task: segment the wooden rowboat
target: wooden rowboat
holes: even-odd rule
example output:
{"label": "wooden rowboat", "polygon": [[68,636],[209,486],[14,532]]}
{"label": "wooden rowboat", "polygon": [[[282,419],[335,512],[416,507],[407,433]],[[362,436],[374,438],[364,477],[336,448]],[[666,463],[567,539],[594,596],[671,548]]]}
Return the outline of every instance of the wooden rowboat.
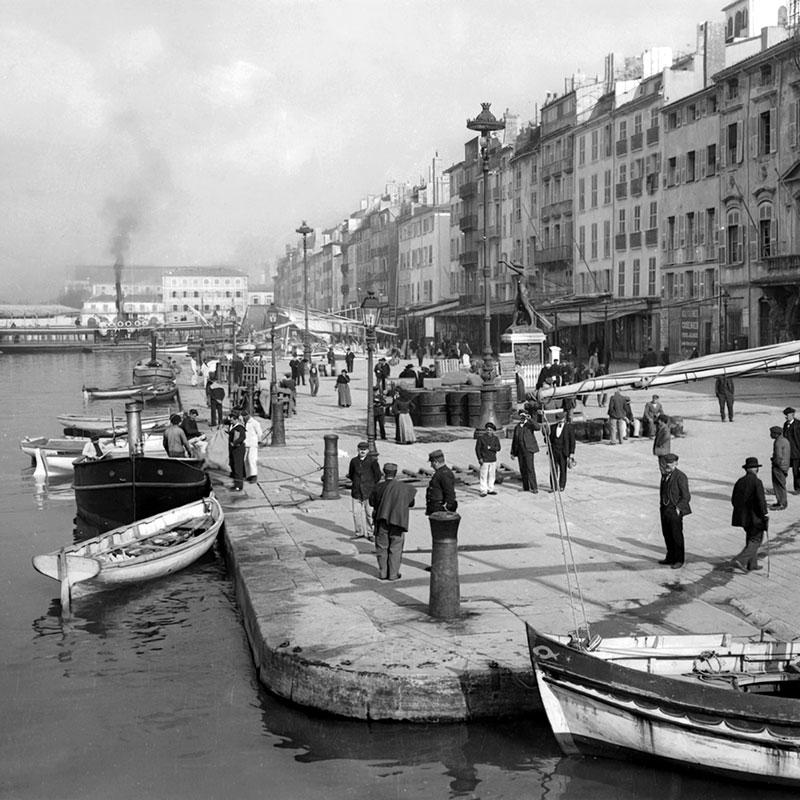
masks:
{"label": "wooden rowboat", "polygon": [[674,636],[639,636],[577,642],[567,637],[541,634],[527,625],[530,654],[545,711],[559,745],[566,754],[608,754],[622,758],[641,755],[741,778],[800,786],[800,642],[754,641],[725,634]]}
{"label": "wooden rowboat", "polygon": [[[56,418],[64,428],[96,432],[110,436],[114,433],[118,435],[127,432],[127,422],[123,413],[113,423],[111,417],[100,417],[77,414],[62,414]],[[160,414],[141,417],[141,430],[145,431],[161,427],[165,427],[169,424],[170,414]]]}
{"label": "wooden rowboat", "polygon": [[62,606],[75,596],[93,591],[115,588],[169,575],[191,564],[211,548],[224,519],[223,511],[217,499],[211,496],[108,531],[101,535],[47,554],[34,556],[32,562],[35,569],[43,575],[60,581],[62,585]]}
{"label": "wooden rowboat", "polygon": [[112,388],[83,387],[83,393],[86,399],[90,400],[129,399],[164,401],[172,400],[176,396],[178,388],[173,379],[162,383],[154,383]]}

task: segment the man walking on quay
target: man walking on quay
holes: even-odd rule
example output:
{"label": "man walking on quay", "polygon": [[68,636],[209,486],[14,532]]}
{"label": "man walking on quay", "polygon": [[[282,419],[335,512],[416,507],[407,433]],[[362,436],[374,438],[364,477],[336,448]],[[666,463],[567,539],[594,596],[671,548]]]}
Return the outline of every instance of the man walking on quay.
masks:
{"label": "man walking on quay", "polygon": [[796,495],[800,489],[800,422],[795,419],[795,409],[792,407],[786,407],[783,412],[785,419],[783,427],[783,435],[787,440],[790,446],[790,464],[793,480],[793,491]]}
{"label": "man walking on quay", "polygon": [[773,440],[773,452],[771,458],[771,472],[773,488],[776,500],[775,504],[770,506],[773,510],[785,510],[787,506],[787,492],[786,488],[788,472],[790,465],[791,448],[789,443],[783,434],[781,426],[772,426],[770,430],[770,435]]}
{"label": "man walking on quay", "polygon": [[347,348],[345,356],[345,362],[348,373],[352,374],[354,367],[355,355],[350,348]]}
{"label": "man walking on quay", "polygon": [[408,529],[409,508],[414,506],[416,489],[408,484],[396,479],[398,466],[393,463],[386,463],[383,468],[384,478],[371,492],[369,501],[374,510],[376,554],[379,572],[378,579],[394,581],[401,578],[400,570],[405,534]]}
{"label": "man walking on quay", "polygon": [[497,454],[501,448],[500,442],[495,433],[496,427],[494,423],[490,421],[486,423],[485,430],[481,432],[476,440],[475,450],[479,465],[479,486],[480,496],[496,495],[495,486],[497,459]]}
{"label": "man walking on quay", "polygon": [[426,491],[426,515],[429,516],[433,513],[441,511],[456,512],[458,505],[455,494],[455,477],[452,471],[445,464],[445,458],[442,450],[434,450],[429,455],[429,461],[434,471]]}
{"label": "man walking on quay", "polygon": [[512,458],[518,458],[520,475],[524,491],[529,491],[533,493],[538,493],[538,486],[535,469],[534,458],[539,449],[535,433],[541,427],[539,423],[533,420],[530,414],[526,409],[519,412],[520,422],[514,429],[510,453]]}
{"label": "man walking on quay", "polygon": [[550,473],[550,485],[551,491],[556,491],[556,485],[561,492],[566,488],[568,470],[575,462],[574,457],[576,441],[572,425],[566,418],[564,413],[560,412],[556,417],[555,423],[550,425],[547,432],[551,460]]}
{"label": "man walking on quay", "polygon": [[677,468],[678,456],[672,452],[664,456],[664,473],[661,480],[660,491],[660,518],[662,533],[666,547],[666,557],[658,563],[675,569],[682,568],[685,558],[683,524],[684,517],[692,513],[690,505],[690,495],[687,476]]}
{"label": "man walking on quay", "polygon": [[223,413],[223,401],[225,397],[225,389],[222,384],[217,381],[216,372],[209,374],[209,383],[207,388],[207,392],[210,408],[210,423],[211,427],[222,425]]}
{"label": "man walking on quay", "polygon": [[767,509],[763,484],[756,474],[761,466],[756,457],[747,457],[742,468],[745,470],[745,475],[738,479],[733,489],[731,500],[733,507],[731,526],[742,527],[746,535],[745,547],[733,560],[733,567],[744,571],[753,571],[762,569],[757,562],[757,554],[768,526],[769,513]]}
{"label": "man walking on quay", "polygon": [[618,388],[610,399],[608,409],[608,414],[610,425],[610,445],[622,444],[627,435],[627,418],[626,403],[630,399],[622,395]]}
{"label": "man walking on quay", "polygon": [[319,389],[319,371],[317,365],[312,361],[309,367],[309,384],[311,396],[317,396]]}
{"label": "man walking on quay", "polygon": [[364,537],[371,541],[373,540],[373,525],[369,501],[371,493],[381,478],[381,471],[376,456],[368,452],[368,443],[362,441],[357,446],[358,454],[351,459],[347,476],[351,483],[352,511],[354,521],[355,533],[352,538],[360,538]]}
{"label": "man walking on quay", "polygon": [[718,399],[721,419],[724,423],[726,408],[729,422],[733,422],[734,388],[734,383],[732,378],[723,375],[716,378],[715,385],[715,394]]}

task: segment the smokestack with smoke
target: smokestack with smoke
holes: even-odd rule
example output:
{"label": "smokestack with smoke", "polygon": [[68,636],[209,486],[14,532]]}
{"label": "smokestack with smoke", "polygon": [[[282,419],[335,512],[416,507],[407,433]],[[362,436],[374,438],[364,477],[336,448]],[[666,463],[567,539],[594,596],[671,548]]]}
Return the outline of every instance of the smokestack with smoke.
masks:
{"label": "smokestack with smoke", "polygon": [[116,227],[112,241],[111,252],[115,257],[114,270],[116,298],[116,307],[118,320],[125,320],[126,316],[123,311],[122,278],[125,257],[130,247],[130,235],[138,228],[138,222],[136,216],[130,213],[124,213],[117,217]]}

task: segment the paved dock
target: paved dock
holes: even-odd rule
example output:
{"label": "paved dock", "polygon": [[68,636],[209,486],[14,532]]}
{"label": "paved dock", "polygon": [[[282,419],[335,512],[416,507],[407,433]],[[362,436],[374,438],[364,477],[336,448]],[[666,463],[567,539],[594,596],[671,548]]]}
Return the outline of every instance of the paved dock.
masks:
{"label": "paved dock", "polygon": [[[771,490],[769,426],[783,423],[782,408],[800,404],[800,385],[794,377],[738,378],[734,423],[720,422],[712,381],[658,390],[667,414],[683,416],[686,436],[672,440],[690,482],[693,513],[685,522],[687,563],[680,571],[656,563],[665,555],[658,514],[659,472],[650,439],[631,439],[619,446],[580,442],[562,501],[569,541],[559,534],[556,495],[523,493],[519,480],[508,474],[495,495],[481,498],[469,465],[477,465],[471,428],[419,428],[416,445],[377,441],[380,464],[390,460],[412,473],[427,467],[427,452],[440,447],[458,474],[461,617],[449,623],[428,616],[431,544],[430,525],[424,514],[425,476],[420,476],[399,582],[379,581],[372,543],[354,538],[349,492],[342,488],[339,499],[320,500],[325,434],[337,433],[341,478],[365,433],[366,363],[358,360],[352,381],[353,407],[337,408],[333,378],[322,378],[319,396],[311,399],[307,386],[298,390],[298,415],[286,419],[286,447],[261,449],[259,482],[233,494],[227,472],[213,471],[215,489],[226,510],[224,545],[259,678],[273,693],[307,707],[358,719],[458,720],[519,714],[539,707],[527,650],[524,621],[553,634],[574,630],[586,615],[593,634],[720,632],[747,635],[766,630],[782,638],[799,636],[797,577],[800,559],[797,543],[800,496],[789,495],[789,510],[771,512],[768,569],[748,574],[733,572],[729,561],[744,545],[744,531],[730,526],[730,492],[746,456],[756,455],[764,466],[759,475]],[[571,552],[578,569],[581,600],[570,603],[563,553]],[[637,416],[652,392],[628,392]],[[498,461],[515,470],[508,439],[503,439]],[[546,458],[537,455],[540,490],[547,485]],[[588,417],[606,416],[593,395],[584,413]]]}

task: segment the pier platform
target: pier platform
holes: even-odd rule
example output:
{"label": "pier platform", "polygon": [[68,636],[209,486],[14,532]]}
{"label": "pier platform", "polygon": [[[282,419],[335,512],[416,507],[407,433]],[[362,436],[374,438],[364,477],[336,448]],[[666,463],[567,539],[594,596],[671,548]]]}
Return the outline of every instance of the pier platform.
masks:
{"label": "pier platform", "polygon": [[[353,537],[350,492],[342,487],[339,499],[321,500],[324,434],[338,434],[339,475],[343,478],[358,441],[365,438],[366,365],[359,358],[352,377],[353,406],[338,408],[333,378],[323,378],[316,399],[302,385],[298,391],[298,414],[286,420],[286,447],[260,449],[259,481],[234,494],[226,471],[211,472],[226,515],[224,546],[259,679],[271,692],[303,706],[351,718],[378,720],[454,721],[521,714],[540,707],[525,639],[525,620],[547,633],[574,631],[585,615],[593,634],[719,632],[746,635],[765,630],[790,639],[800,634],[796,603],[800,496],[789,494],[789,509],[772,513],[763,571],[745,574],[732,571],[729,560],[744,547],[744,531],[731,527],[730,493],[747,456],[758,456],[765,489],[771,490],[769,426],[783,423],[782,408],[800,404],[800,386],[795,378],[757,377],[736,379],[735,422],[721,423],[712,381],[658,390],[666,414],[683,417],[685,435],[671,442],[689,479],[693,512],[685,521],[686,565],[676,571],[657,563],[665,553],[658,512],[660,474],[650,439],[630,439],[621,445],[577,442],[576,464],[560,497],[570,539],[560,537],[557,516],[558,495],[549,493],[546,454],[536,456],[539,494],[523,493],[510,452],[511,439],[501,439],[500,464],[507,466],[496,496],[479,497],[472,429],[450,427],[417,429],[417,444],[395,444],[393,421],[387,420],[388,441],[378,440],[379,462],[393,461],[416,477],[416,505],[411,514],[400,581],[379,581],[373,544]],[[461,616],[450,623],[428,616],[431,537],[424,506],[428,452],[441,448],[458,478]],[[580,598],[570,603],[563,558],[571,552],[579,572]],[[630,392],[634,413],[639,415],[652,392]],[[606,416],[593,394],[582,412],[588,418]],[[186,389],[183,402],[204,411],[199,390]]]}

